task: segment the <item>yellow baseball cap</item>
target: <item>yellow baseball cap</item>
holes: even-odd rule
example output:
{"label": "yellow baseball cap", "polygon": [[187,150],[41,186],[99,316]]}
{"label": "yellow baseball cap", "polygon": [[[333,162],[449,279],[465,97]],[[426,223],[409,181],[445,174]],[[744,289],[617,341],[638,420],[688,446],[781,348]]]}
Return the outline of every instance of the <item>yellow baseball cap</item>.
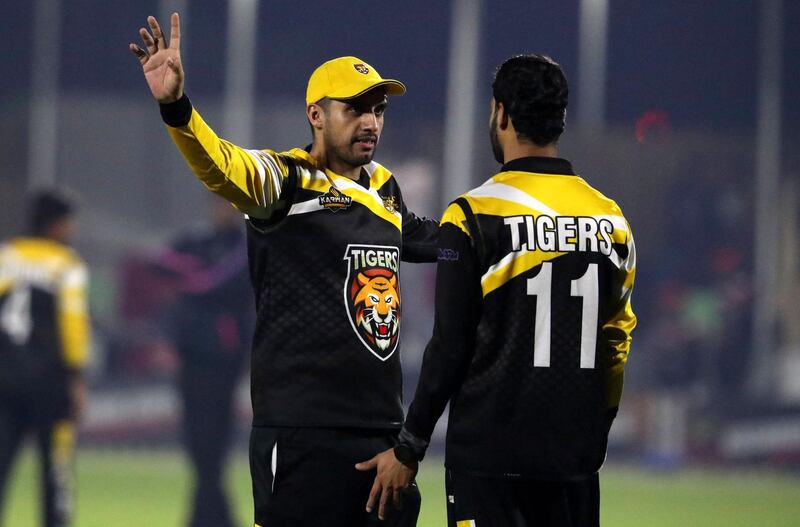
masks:
{"label": "yellow baseball cap", "polygon": [[352,56],[347,56],[333,59],[322,64],[313,72],[308,82],[306,98],[307,104],[315,103],[326,97],[337,99],[349,99],[360,95],[377,86],[385,86],[387,95],[403,95],[406,90],[404,84],[397,80],[391,79],[383,79],[374,68],[362,60]]}

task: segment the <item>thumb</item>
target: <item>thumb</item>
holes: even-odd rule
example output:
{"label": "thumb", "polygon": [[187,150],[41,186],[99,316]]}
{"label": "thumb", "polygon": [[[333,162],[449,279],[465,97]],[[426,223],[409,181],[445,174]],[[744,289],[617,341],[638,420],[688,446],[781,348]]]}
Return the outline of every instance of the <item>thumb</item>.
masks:
{"label": "thumb", "polygon": [[377,466],[377,456],[369,460],[358,463],[355,466],[356,470],[365,471],[371,470]]}

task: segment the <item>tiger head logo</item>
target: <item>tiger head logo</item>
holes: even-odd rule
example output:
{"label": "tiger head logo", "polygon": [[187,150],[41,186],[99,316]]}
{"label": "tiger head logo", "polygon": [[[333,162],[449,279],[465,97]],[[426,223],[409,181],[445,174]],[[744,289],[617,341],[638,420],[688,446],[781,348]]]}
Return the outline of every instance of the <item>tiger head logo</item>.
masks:
{"label": "tiger head logo", "polygon": [[388,277],[381,273],[371,278],[363,272],[358,274],[356,281],[360,286],[356,291],[353,303],[356,307],[356,325],[364,329],[369,340],[375,343],[380,350],[385,352],[396,339],[398,331],[398,315],[399,299],[396,286],[397,280],[394,274]]}
{"label": "tiger head logo", "polygon": [[397,269],[399,262],[399,250],[394,247],[382,247],[349,245],[345,258],[348,262],[348,278],[345,287],[345,302],[352,327],[360,340],[372,354],[382,360],[387,360],[396,350],[399,338],[400,316],[400,299]]}

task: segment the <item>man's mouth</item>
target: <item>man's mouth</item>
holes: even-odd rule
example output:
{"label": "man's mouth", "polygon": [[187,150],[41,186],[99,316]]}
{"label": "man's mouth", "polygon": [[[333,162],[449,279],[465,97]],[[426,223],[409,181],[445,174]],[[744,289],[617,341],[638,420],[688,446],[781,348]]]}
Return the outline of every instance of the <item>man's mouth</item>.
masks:
{"label": "man's mouth", "polygon": [[364,137],[360,137],[356,138],[354,142],[358,145],[363,148],[368,149],[374,148],[377,142],[377,137],[371,136],[366,136]]}

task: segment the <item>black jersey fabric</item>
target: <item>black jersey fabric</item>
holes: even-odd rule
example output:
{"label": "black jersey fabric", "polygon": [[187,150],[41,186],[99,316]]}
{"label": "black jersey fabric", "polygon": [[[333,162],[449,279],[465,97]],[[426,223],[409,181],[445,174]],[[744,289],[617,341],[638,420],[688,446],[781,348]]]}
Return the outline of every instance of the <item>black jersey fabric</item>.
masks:
{"label": "black jersey fabric", "polygon": [[530,158],[507,165],[499,174],[453,203],[443,217],[439,245],[434,333],[425,351],[419,384],[400,437],[421,455],[448,401],[450,405],[445,465],[455,471],[482,476],[566,481],[584,479],[599,469],[605,457],[608,431],[619,401],[623,371],[635,318],[629,304],[635,270],[635,253],[630,229],[617,205],[574,175],[566,160]]}
{"label": "black jersey fabric", "polygon": [[171,136],[197,177],[212,191],[225,198],[247,215],[248,254],[257,315],[251,358],[251,389],[255,426],[399,428],[403,421],[399,337],[403,314],[399,262],[435,262],[439,222],[419,218],[408,211],[394,174],[374,161],[363,167],[358,180],[349,179],[323,167],[304,149],[297,148],[283,152],[244,149],[217,137],[185,97],[160,109]]}

